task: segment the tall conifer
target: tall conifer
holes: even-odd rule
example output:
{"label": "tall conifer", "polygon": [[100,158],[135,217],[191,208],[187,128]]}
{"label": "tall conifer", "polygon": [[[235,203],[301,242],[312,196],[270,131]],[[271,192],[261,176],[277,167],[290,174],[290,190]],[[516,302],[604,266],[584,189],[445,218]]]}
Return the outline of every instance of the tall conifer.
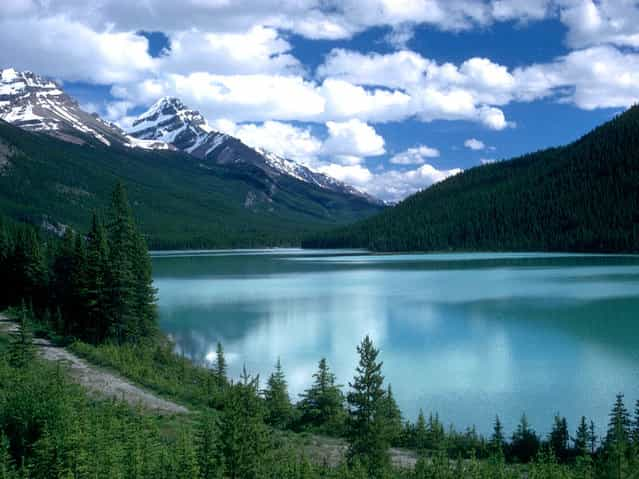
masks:
{"label": "tall conifer", "polygon": [[385,418],[382,411],[383,400],[385,395],[383,384],[384,378],[381,372],[382,363],[377,360],[379,352],[374,346],[371,338],[367,335],[357,349],[360,359],[353,382],[348,384],[351,389],[347,396],[348,409],[347,434],[349,445],[347,456],[351,465],[359,463],[368,471],[369,477],[382,477],[389,465],[388,449],[389,445],[386,433]]}

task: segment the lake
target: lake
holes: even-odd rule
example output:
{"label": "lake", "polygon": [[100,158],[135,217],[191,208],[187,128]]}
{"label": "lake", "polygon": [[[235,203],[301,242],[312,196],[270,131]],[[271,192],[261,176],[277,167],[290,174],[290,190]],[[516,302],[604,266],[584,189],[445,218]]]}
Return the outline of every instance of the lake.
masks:
{"label": "lake", "polygon": [[320,358],[325,356],[341,384],[348,385],[357,362],[356,346],[367,333],[381,350],[386,380],[390,382],[404,416],[414,420],[419,410],[438,412],[443,421],[460,429],[475,424],[480,432],[490,434],[496,413],[510,433],[524,410],[537,432],[547,433],[556,412],[566,416],[573,432],[581,415],[594,419],[601,434],[616,393],[625,392],[629,410],[639,396],[639,256],[620,256],[556,254],[478,254],[378,255],[360,251],[310,251],[286,249],[154,253],[153,258],[155,284],[159,291],[160,327],[174,339],[178,350],[197,361],[213,360],[217,340],[225,346],[231,376],[238,377],[244,364],[250,372],[259,373],[263,384],[280,356],[293,399],[309,385]]}

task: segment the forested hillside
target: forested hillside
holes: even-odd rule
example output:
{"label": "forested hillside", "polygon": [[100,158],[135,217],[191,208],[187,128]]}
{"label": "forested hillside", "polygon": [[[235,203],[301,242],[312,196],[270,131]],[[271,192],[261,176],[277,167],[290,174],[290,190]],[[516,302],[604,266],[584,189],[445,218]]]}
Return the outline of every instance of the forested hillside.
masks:
{"label": "forested hillside", "polygon": [[46,135],[28,132],[0,121],[0,212],[14,219],[31,223],[61,234],[65,226],[86,230],[93,210],[102,209],[108,204],[112,186],[118,179],[126,184],[141,230],[152,248],[183,248],[291,245],[298,244],[302,235],[354,221],[378,211],[381,207],[363,198],[331,191],[288,177],[278,178],[277,184],[262,171],[249,165],[231,168],[211,163],[204,164],[199,160],[183,153],[168,151],[146,151],[115,144],[108,146],[89,139],[82,145],[64,142]]}
{"label": "forested hillside", "polygon": [[572,144],[525,155],[512,160],[477,167],[446,180],[408,198],[396,206],[357,224],[311,238],[304,242],[305,247],[362,247],[382,251],[485,250],[518,250],[608,252],[636,252],[639,248],[639,106],[635,106],[611,121],[599,127]]}

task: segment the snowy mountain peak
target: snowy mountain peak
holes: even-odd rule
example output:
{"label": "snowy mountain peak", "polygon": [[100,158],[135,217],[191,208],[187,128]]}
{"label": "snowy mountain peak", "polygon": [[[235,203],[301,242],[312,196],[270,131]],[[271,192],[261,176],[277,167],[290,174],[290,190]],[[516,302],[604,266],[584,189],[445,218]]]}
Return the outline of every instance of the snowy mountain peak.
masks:
{"label": "snowy mountain peak", "polygon": [[12,68],[0,69],[0,119],[29,130],[36,131],[42,131],[66,140],[81,143],[85,141],[87,136],[92,137],[109,146],[113,140],[125,143],[127,141],[123,132],[115,126],[102,120],[97,116],[83,111],[76,102],[63,92],[54,82],[29,71],[20,72]]}
{"label": "snowy mountain peak", "polygon": [[178,149],[193,153],[201,147],[204,143],[221,134],[213,131],[199,111],[190,109],[184,105],[180,99],[173,97],[163,97],[152,105],[148,110],[140,115],[132,124],[128,131],[130,135],[138,139],[160,141],[174,145]]}
{"label": "snowy mountain peak", "polygon": [[287,176],[329,190],[365,198],[372,203],[377,201],[352,187],[325,175],[314,171],[296,162],[258,148],[251,148],[235,138],[211,129],[199,111],[188,108],[180,99],[173,97],[164,97],[157,101],[133,122],[128,134],[140,140],[165,142],[200,159],[226,165],[250,165],[259,169],[275,181],[280,177]]}

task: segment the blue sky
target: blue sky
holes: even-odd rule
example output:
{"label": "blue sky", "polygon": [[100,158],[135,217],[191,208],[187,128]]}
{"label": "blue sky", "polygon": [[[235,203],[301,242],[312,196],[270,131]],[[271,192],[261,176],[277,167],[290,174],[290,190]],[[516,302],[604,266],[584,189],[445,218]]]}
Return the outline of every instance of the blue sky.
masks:
{"label": "blue sky", "polygon": [[84,106],[125,127],[162,95],[176,96],[205,115],[211,127],[237,136],[252,146],[265,148],[338,178],[392,202],[466,168],[571,141],[630,106],[639,99],[639,5],[629,0],[294,0],[273,0],[222,2],[153,0],[146,2],[107,0],[88,8],[73,1],[9,0],[0,17],[0,44],[13,47],[0,49],[0,66],[27,69],[56,79]]}

